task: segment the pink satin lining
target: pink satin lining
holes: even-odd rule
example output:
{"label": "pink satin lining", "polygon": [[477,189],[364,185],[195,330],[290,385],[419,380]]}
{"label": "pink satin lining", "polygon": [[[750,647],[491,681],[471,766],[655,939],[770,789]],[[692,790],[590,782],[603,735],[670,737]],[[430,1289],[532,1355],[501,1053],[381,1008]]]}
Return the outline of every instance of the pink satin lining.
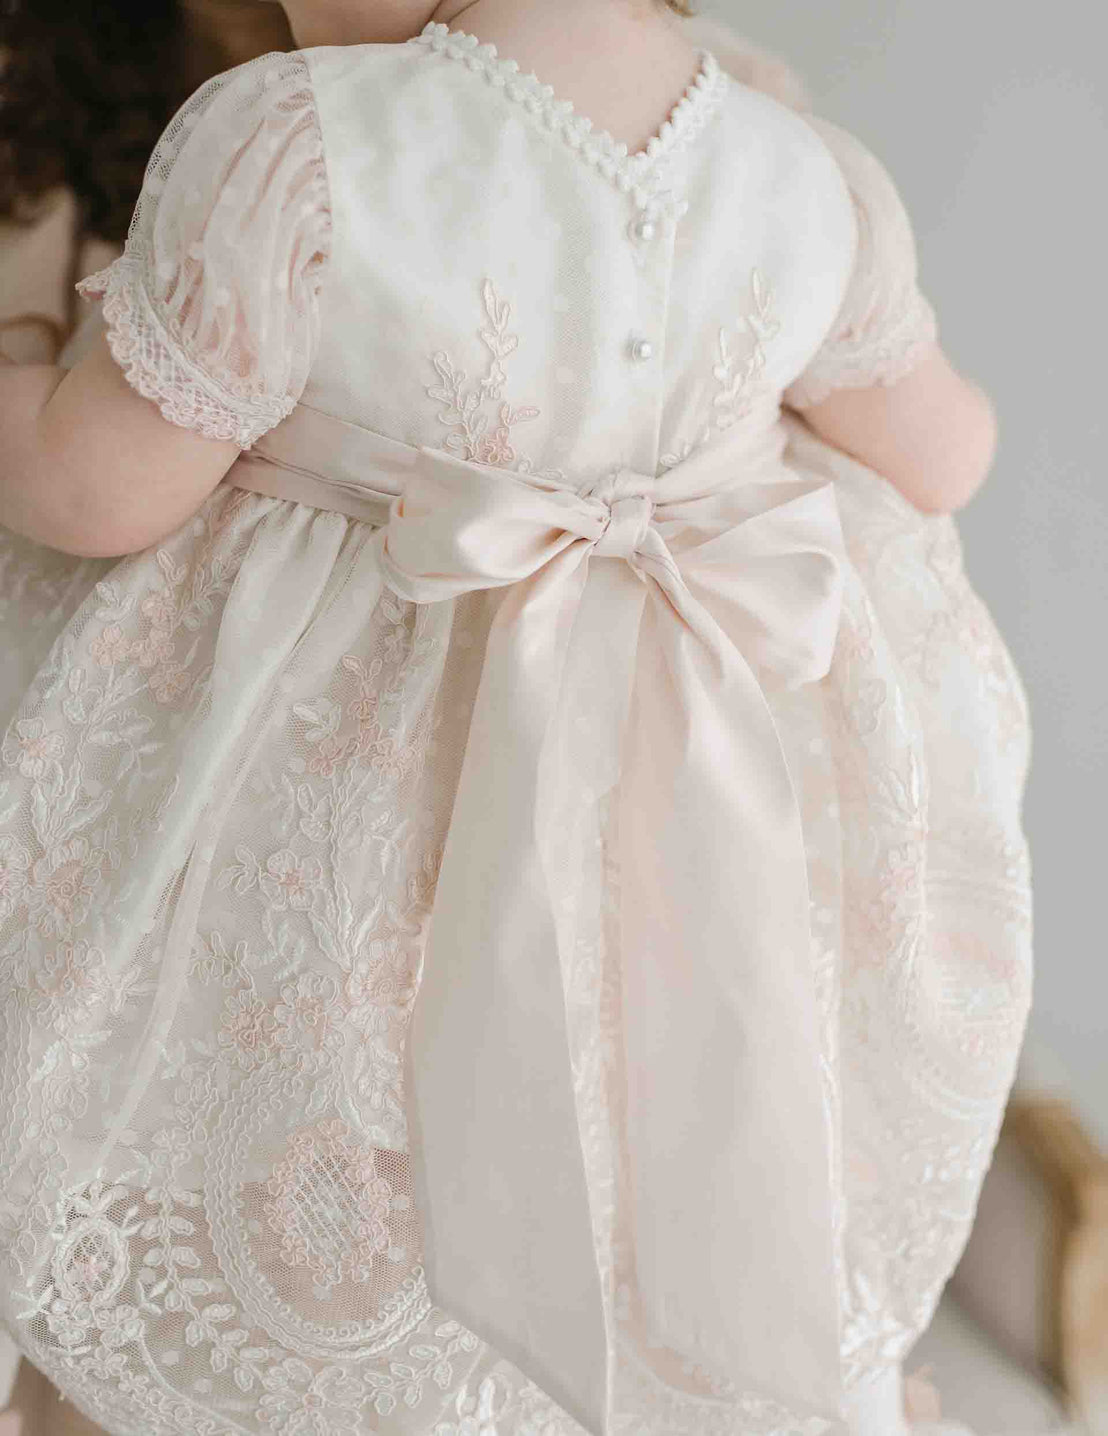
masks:
{"label": "pink satin lining", "polygon": [[[842,1403],[827,1115],[823,1104],[804,839],[796,797],[764,688],[817,682],[830,666],[842,597],[842,540],[832,484],[800,479],[780,464],[779,426],[755,435],[743,425],[659,477],[616,470],[584,492],[390,440],[302,407],[230,471],[228,481],[383,524],[375,539],[388,585],[412,603],[441,602],[478,589],[506,589],[491,630],[437,892],[408,1052],[413,1154],[433,1299],[511,1357],[593,1432],[615,1423],[612,1352],[617,1341],[664,1347],[716,1376],[804,1415],[838,1416]],[[617,1104],[628,1179],[619,1219],[632,1247],[634,1319],[616,1318],[598,1214],[613,1195],[597,1189],[587,1153],[597,1136],[570,1063],[569,980],[580,960],[583,885],[597,860],[587,818],[606,795],[617,804],[624,1090]]]}

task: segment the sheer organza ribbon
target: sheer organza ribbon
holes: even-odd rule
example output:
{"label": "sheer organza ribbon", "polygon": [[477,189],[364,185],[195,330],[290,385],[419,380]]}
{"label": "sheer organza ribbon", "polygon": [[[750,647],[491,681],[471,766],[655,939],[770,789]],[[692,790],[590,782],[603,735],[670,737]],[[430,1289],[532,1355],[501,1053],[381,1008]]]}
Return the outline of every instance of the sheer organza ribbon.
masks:
{"label": "sheer organza ribbon", "polygon": [[[377,538],[387,582],[401,597],[423,604],[499,588],[436,896],[408,1052],[413,1157],[432,1298],[500,1349],[594,1433],[611,1429],[615,1343],[635,1339],[797,1412],[832,1417],[841,1409],[838,1303],[833,1251],[829,1112],[824,1105],[804,839],[798,805],[765,690],[820,680],[831,661],[843,593],[842,540],[833,486],[799,479],[739,432],[654,478],[620,471],[583,496],[557,484],[343,428],[337,507],[356,513],[374,473],[402,490]],[[574,1070],[567,1013],[580,956],[580,910],[597,863],[595,812],[605,795],[614,804],[618,870],[625,1188],[618,1197],[595,1180],[596,1114],[584,1096],[589,1074]],[[618,1232],[629,1240],[636,1322],[620,1325],[602,1243],[611,1203],[619,1201]],[[266,474],[264,454],[243,475],[250,487],[294,497],[300,474]],[[328,502],[317,477],[309,502]]]}

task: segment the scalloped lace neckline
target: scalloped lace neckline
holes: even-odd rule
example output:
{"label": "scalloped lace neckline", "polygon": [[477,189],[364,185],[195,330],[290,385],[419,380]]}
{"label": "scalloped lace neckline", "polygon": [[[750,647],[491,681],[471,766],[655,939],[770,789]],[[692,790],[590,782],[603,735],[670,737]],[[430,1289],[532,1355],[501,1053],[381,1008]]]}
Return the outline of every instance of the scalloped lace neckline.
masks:
{"label": "scalloped lace neckline", "polygon": [[534,73],[524,74],[517,62],[499,55],[496,45],[432,20],[408,43],[427,46],[431,51],[461,62],[536,116],[624,191],[643,187],[660,159],[691,138],[702,127],[720,97],[726,77],[712,52],[700,49],[698,71],[655,134],[642,149],[631,154],[629,146],[576,111],[572,101],[559,99],[552,87],[540,81]]}

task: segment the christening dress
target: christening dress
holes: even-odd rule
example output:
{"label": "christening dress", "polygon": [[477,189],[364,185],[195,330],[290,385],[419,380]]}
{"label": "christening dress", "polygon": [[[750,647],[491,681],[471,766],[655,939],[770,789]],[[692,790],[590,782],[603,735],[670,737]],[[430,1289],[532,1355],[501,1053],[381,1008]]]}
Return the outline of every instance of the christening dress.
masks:
{"label": "christening dress", "polygon": [[169,127],[151,162],[125,254],[93,280],[121,370],[172,421],[245,449],[198,514],[162,543],[42,593],[51,615],[15,654],[0,773],[0,1311],[22,1348],[67,1397],[112,1435],[600,1436],[902,1433],[900,1364],[929,1317],[966,1236],[1014,1067],[1030,990],[1030,896],[1020,805],[1028,755],[1027,704],[1006,650],[964,576],[956,531],[786,417],[840,387],[895,382],[935,337],[906,218],[890,179],[856,140],[733,80],[710,54],[656,138],[635,156],[475,38],[433,24],[411,42],[266,56],[205,85]]}

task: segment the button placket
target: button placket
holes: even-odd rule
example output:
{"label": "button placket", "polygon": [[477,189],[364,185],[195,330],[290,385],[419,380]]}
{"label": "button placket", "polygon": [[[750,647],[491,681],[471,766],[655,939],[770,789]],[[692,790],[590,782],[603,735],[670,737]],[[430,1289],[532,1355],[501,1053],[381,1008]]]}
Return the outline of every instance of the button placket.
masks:
{"label": "button placket", "polygon": [[684,155],[678,153],[668,156],[666,165],[653,174],[650,186],[637,186],[627,195],[631,203],[625,216],[624,241],[631,255],[635,286],[625,311],[627,325],[622,342],[622,363],[626,366],[630,415],[635,415],[625,462],[639,474],[654,475],[658,470],[661,415],[664,407],[664,351],[676,225],[689,206],[680,196],[685,182]]}
{"label": "button placket", "polygon": [[[662,220],[657,201],[636,194],[637,209],[627,226],[628,237],[640,252],[638,266],[656,262],[656,255],[646,253],[658,238],[662,228]],[[627,342],[627,354],[637,364],[648,363],[655,355],[655,343],[644,334],[631,333]]]}

